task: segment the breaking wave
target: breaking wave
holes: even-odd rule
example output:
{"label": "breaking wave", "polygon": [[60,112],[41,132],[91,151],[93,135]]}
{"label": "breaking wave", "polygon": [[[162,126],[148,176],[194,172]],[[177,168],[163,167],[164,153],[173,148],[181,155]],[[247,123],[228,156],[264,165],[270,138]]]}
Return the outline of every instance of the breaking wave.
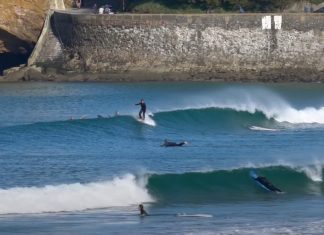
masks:
{"label": "breaking wave", "polygon": [[138,181],[134,175],[128,174],[122,177],[117,177],[110,181],[84,184],[77,183],[73,184],[52,185],[48,185],[44,187],[21,187],[5,189],[0,189],[0,214],[21,213],[37,213],[50,212],[77,211],[91,209],[133,205],[144,202],[154,202],[153,198],[148,193],[145,185]]}
{"label": "breaking wave", "polygon": [[[53,185],[49,185],[42,187],[24,187],[4,189],[0,189],[0,214],[21,213],[37,213],[71,211],[78,211],[82,210],[126,206],[133,206],[137,204],[145,202],[166,203],[204,203],[233,202],[245,200],[264,200],[264,197],[283,197],[310,195],[323,195],[324,191],[323,176],[323,166],[319,163],[315,165],[300,167],[294,167],[282,165],[253,168],[247,167],[225,170],[218,170],[207,172],[194,172],[159,174],[144,174],[137,176],[130,174],[121,177],[117,177],[110,181],[83,184],[77,183],[73,184]],[[249,172],[252,168],[260,175],[264,176],[276,186],[286,193],[283,196],[270,193],[261,188],[250,178]]]}

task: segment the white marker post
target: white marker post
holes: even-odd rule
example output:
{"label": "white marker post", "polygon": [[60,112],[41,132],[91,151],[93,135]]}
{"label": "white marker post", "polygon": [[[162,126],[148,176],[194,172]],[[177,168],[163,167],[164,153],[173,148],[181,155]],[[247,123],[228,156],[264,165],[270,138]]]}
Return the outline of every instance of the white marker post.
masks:
{"label": "white marker post", "polygon": [[271,16],[263,16],[262,19],[262,30],[271,29]]}
{"label": "white marker post", "polygon": [[274,16],[274,23],[275,29],[280,30],[282,25],[282,16],[280,15],[276,15],[278,16]]}
{"label": "white marker post", "polygon": [[[272,17],[270,16],[263,16],[262,19],[262,30],[268,30],[272,28]],[[274,29],[279,30],[282,28],[282,17],[281,15],[277,15],[273,17],[274,21]]]}

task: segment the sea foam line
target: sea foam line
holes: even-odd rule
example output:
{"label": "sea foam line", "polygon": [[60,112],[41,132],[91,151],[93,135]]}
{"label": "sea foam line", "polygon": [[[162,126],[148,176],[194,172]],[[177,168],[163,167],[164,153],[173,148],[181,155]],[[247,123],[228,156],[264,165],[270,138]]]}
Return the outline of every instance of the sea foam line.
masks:
{"label": "sea foam line", "polygon": [[5,189],[0,189],[0,214],[21,213],[35,213],[52,212],[73,211],[120,206],[127,206],[145,202],[153,202],[154,200],[149,194],[146,189],[145,186],[138,183],[135,176],[130,174],[128,174],[122,177],[117,177],[110,181],[84,184],[77,183],[73,184],[64,184],[55,186],[51,185],[43,187],[20,187]]}

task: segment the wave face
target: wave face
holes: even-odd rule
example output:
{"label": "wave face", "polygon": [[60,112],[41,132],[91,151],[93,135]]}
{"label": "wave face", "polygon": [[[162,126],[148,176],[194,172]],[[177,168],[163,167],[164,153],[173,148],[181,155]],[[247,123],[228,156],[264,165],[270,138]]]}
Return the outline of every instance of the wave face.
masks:
{"label": "wave face", "polygon": [[[321,101],[314,101],[312,105],[309,104],[296,106],[288,101],[272,90],[259,87],[242,88],[226,88],[216,89],[212,91],[186,93],[176,96],[172,95],[167,99],[161,100],[155,97],[156,101],[148,104],[148,113],[154,114],[153,118],[157,125],[161,124],[184,123],[203,123],[207,122],[208,124],[227,123],[235,126],[236,124],[256,126],[267,127],[271,128],[274,125],[284,126],[281,124],[324,124],[324,107]],[[134,123],[134,117],[137,117],[138,108],[123,104],[119,104],[120,107],[129,107],[129,109],[120,110],[120,116],[108,118],[104,118],[105,121],[110,120],[110,124],[123,125],[129,125],[129,123]],[[107,117],[110,115],[99,113],[103,111],[98,110],[96,115],[92,109],[90,110],[78,110],[79,114],[75,114],[72,123],[79,122],[85,126],[94,124],[94,128],[101,118],[96,118],[97,114],[101,117]],[[48,117],[46,115],[43,120],[35,124],[37,125],[43,122],[60,127],[64,119],[70,119],[66,114],[64,118],[53,115]],[[21,125],[24,123],[34,123],[37,118],[30,120],[25,120],[29,116],[22,115],[23,122],[17,121],[16,125]],[[47,123],[45,118],[49,118]],[[1,122],[0,125],[5,125]]]}
{"label": "wave face", "polygon": [[[78,183],[72,184],[54,185],[50,185],[43,187],[18,187],[6,189],[0,189],[0,214],[23,213],[38,213],[72,211],[113,207],[133,206],[137,204],[145,202],[171,203],[208,203],[231,202],[250,200],[256,201],[263,200],[265,196],[280,196],[276,194],[267,192],[255,183],[249,176],[249,172],[252,168],[240,168],[231,170],[220,170],[208,172],[193,172],[174,174],[145,174],[138,176],[128,174],[122,177],[117,177],[110,181],[82,184]],[[319,164],[312,166],[304,167],[272,166],[255,169],[260,175],[265,176],[276,186],[285,192],[284,196],[324,195],[323,173],[323,166]]]}
{"label": "wave face", "polygon": [[238,111],[231,109],[209,108],[205,108],[203,109],[192,109],[171,111],[165,112],[161,112],[154,115],[154,118],[157,122],[169,127],[186,127],[187,130],[204,129],[204,127],[208,129],[228,129],[230,130],[243,128],[245,129],[251,126],[261,126],[279,128],[283,127],[273,119],[269,119],[261,112],[250,113],[245,111]]}
{"label": "wave face", "polygon": [[[189,132],[199,130],[227,130],[246,129],[258,131],[276,131],[280,130],[300,127],[305,128],[322,127],[317,124],[291,125],[291,124],[278,122],[275,118],[268,118],[265,113],[258,111],[251,113],[247,111],[241,111],[228,108],[217,108],[213,107],[211,108],[193,109],[166,111],[154,113],[150,119],[153,124],[148,124],[147,127],[155,128],[156,127],[182,129]],[[91,132],[100,134],[102,132],[113,134],[128,133],[130,131],[135,132],[139,130],[139,126],[144,125],[136,120],[135,116],[129,115],[121,115],[121,116],[105,118],[79,119],[64,121],[47,122],[5,127],[1,129],[10,133],[14,132],[18,134],[26,134],[25,130],[29,130],[31,134],[35,131],[40,132],[54,132],[63,133],[67,135],[83,135],[85,131],[91,130]]]}
{"label": "wave face", "polygon": [[215,108],[214,109],[232,110],[238,112],[246,112],[252,114],[262,113],[268,120],[274,119],[278,122],[285,122],[293,124],[306,123],[315,123],[324,124],[324,106],[312,107],[314,106],[298,108],[295,107],[279,95],[267,89],[257,88],[244,89],[242,88],[229,88],[220,90],[217,92],[207,93],[203,95],[202,94],[190,96],[190,102],[189,104],[185,102],[181,105],[175,106],[162,107],[156,111],[159,112],[166,112],[184,110],[191,110],[195,109],[198,110]]}
{"label": "wave face", "polygon": [[[150,176],[147,187],[150,193],[160,201],[166,202],[189,203],[198,203],[219,202],[249,200],[258,200],[263,199],[265,195],[274,195],[266,191],[256,184],[249,176],[249,172],[251,168],[241,168],[239,169],[214,171],[210,172],[197,172],[178,174],[166,174],[160,175],[156,174]],[[294,168],[286,166],[275,166],[260,168],[256,170],[260,175],[264,176],[276,186],[285,192],[285,196],[295,195],[296,196],[312,194],[321,195],[324,193],[323,174],[323,167],[319,165],[320,166],[298,167]]]}
{"label": "wave face", "polygon": [[21,213],[36,213],[51,212],[74,211],[78,211],[88,209],[102,208],[120,206],[125,206],[132,205],[144,202],[153,202],[153,198],[148,193],[144,185],[137,181],[136,180],[135,176],[129,174],[119,178],[115,178],[111,181],[85,184],[75,183],[77,184],[50,185],[43,187],[24,187],[5,189],[0,189],[0,214]]}

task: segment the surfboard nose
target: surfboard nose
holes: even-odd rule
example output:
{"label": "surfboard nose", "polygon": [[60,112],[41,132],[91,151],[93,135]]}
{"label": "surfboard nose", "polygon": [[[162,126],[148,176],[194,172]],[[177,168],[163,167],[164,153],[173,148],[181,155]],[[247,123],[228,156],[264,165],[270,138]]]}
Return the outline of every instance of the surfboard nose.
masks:
{"label": "surfboard nose", "polygon": [[251,170],[249,173],[250,177],[253,177],[251,178],[256,179],[258,176],[254,170]]}

